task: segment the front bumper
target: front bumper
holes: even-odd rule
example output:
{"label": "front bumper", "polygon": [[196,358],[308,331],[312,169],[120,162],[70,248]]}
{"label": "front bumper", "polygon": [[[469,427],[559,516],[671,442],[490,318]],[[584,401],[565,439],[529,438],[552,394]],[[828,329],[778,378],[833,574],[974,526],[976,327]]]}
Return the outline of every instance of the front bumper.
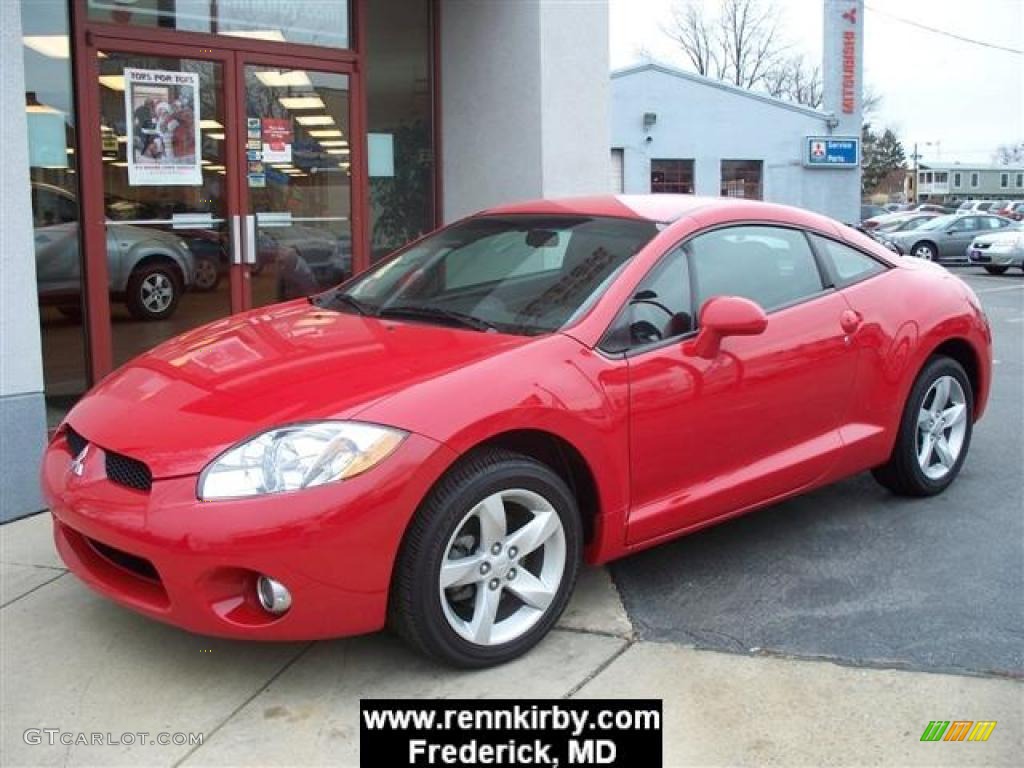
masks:
{"label": "front bumper", "polygon": [[976,248],[972,246],[968,250],[968,259],[973,264],[978,264],[996,266],[1016,266],[1024,264],[1024,253],[1008,249],[996,249],[992,248],[982,249]]}
{"label": "front bumper", "polygon": [[[196,475],[154,480],[148,492],[117,485],[106,477],[101,447],[86,456],[80,476],[70,471],[71,452],[63,435],[58,435],[45,451],[41,477],[43,492],[53,515],[55,544],[68,568],[97,592],[148,616],[201,634],[259,640],[307,640],[372,632],[384,626],[392,567],[405,527],[424,495],[456,456],[447,448],[420,435],[410,435],[385,463],[353,479],[298,492],[227,501],[203,502],[196,499]],[[263,573],[285,584],[292,594],[292,608],[278,617],[261,609],[255,591],[256,579]]]}

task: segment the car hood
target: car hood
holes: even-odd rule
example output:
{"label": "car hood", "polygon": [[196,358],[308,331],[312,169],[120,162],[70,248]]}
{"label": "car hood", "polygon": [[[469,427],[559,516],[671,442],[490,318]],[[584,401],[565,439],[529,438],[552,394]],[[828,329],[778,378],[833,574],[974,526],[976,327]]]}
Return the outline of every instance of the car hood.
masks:
{"label": "car hood", "polygon": [[355,418],[358,413],[394,392],[528,344],[531,338],[366,317],[321,309],[304,299],[223,319],[177,337],[140,356],[106,378],[71,410],[66,421],[82,436],[101,447],[145,461],[156,478],[195,474],[228,446],[275,426],[307,420]]}
{"label": "car hood", "polygon": [[1016,243],[1018,238],[1024,239],[1024,231],[1016,229],[1006,229],[999,231],[977,236],[972,242],[977,243],[993,244],[1002,243],[1012,244]]}
{"label": "car hood", "polygon": [[176,235],[153,228],[141,227],[108,221],[107,225],[114,235],[121,240],[140,242],[147,240],[159,242],[167,246],[185,248],[187,247],[184,241]]}

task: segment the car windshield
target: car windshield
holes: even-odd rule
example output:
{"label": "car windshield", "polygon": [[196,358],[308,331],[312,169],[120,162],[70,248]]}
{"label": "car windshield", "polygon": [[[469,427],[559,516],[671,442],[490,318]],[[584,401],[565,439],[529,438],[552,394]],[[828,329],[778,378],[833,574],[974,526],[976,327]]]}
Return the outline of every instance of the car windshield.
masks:
{"label": "car windshield", "polygon": [[659,232],[655,222],[590,216],[509,215],[476,217],[456,224],[422,240],[341,287],[314,298],[318,306],[350,312],[526,335],[547,333],[567,325],[588,309],[629,259]]}

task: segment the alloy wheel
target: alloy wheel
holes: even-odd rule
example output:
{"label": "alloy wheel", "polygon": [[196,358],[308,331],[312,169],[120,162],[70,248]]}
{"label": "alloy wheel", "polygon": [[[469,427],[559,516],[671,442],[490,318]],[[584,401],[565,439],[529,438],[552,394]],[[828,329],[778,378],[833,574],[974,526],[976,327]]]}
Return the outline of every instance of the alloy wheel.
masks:
{"label": "alloy wheel", "polygon": [[930,261],[936,260],[936,255],[930,245],[922,244],[916,247],[914,251],[914,255],[919,258]]}
{"label": "alloy wheel", "polygon": [[218,276],[218,268],[216,263],[209,259],[204,258],[197,259],[195,269],[195,287],[201,290],[210,290],[216,285]]}
{"label": "alloy wheel", "polygon": [[158,272],[146,276],[140,287],[142,304],[150,313],[159,314],[166,310],[174,300],[174,286],[171,280],[167,275]]}
{"label": "alloy wheel", "polygon": [[963,448],[968,418],[965,393],[959,381],[953,376],[945,375],[936,379],[928,389],[922,401],[918,416],[916,445],[918,463],[924,474],[931,480],[941,480],[954,468]]}
{"label": "alloy wheel", "polygon": [[544,616],[559,591],[566,567],[566,535],[560,516],[550,502],[538,493],[520,487],[496,492],[482,500],[465,515],[448,541],[438,577],[439,594],[444,615],[449,625],[461,638],[477,645],[490,646],[505,644],[522,637]]}

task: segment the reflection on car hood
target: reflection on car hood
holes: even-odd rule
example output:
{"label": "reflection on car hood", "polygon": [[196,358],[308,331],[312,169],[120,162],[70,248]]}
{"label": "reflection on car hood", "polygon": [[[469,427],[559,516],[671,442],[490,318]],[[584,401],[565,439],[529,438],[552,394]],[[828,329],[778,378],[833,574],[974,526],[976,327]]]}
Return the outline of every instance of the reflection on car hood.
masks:
{"label": "reflection on car hood", "polygon": [[985,243],[989,244],[1004,243],[1015,244],[1018,238],[1024,238],[1024,230],[1011,228],[981,235],[974,239],[973,243]]}
{"label": "reflection on car hood", "polygon": [[332,418],[350,418],[389,394],[531,342],[528,337],[476,332],[424,324],[390,321],[319,309],[304,299],[227,318],[183,335],[152,349],[109,376],[70,411],[67,421],[81,434],[98,446],[146,461],[156,478],[196,473],[229,445],[283,423]]}

